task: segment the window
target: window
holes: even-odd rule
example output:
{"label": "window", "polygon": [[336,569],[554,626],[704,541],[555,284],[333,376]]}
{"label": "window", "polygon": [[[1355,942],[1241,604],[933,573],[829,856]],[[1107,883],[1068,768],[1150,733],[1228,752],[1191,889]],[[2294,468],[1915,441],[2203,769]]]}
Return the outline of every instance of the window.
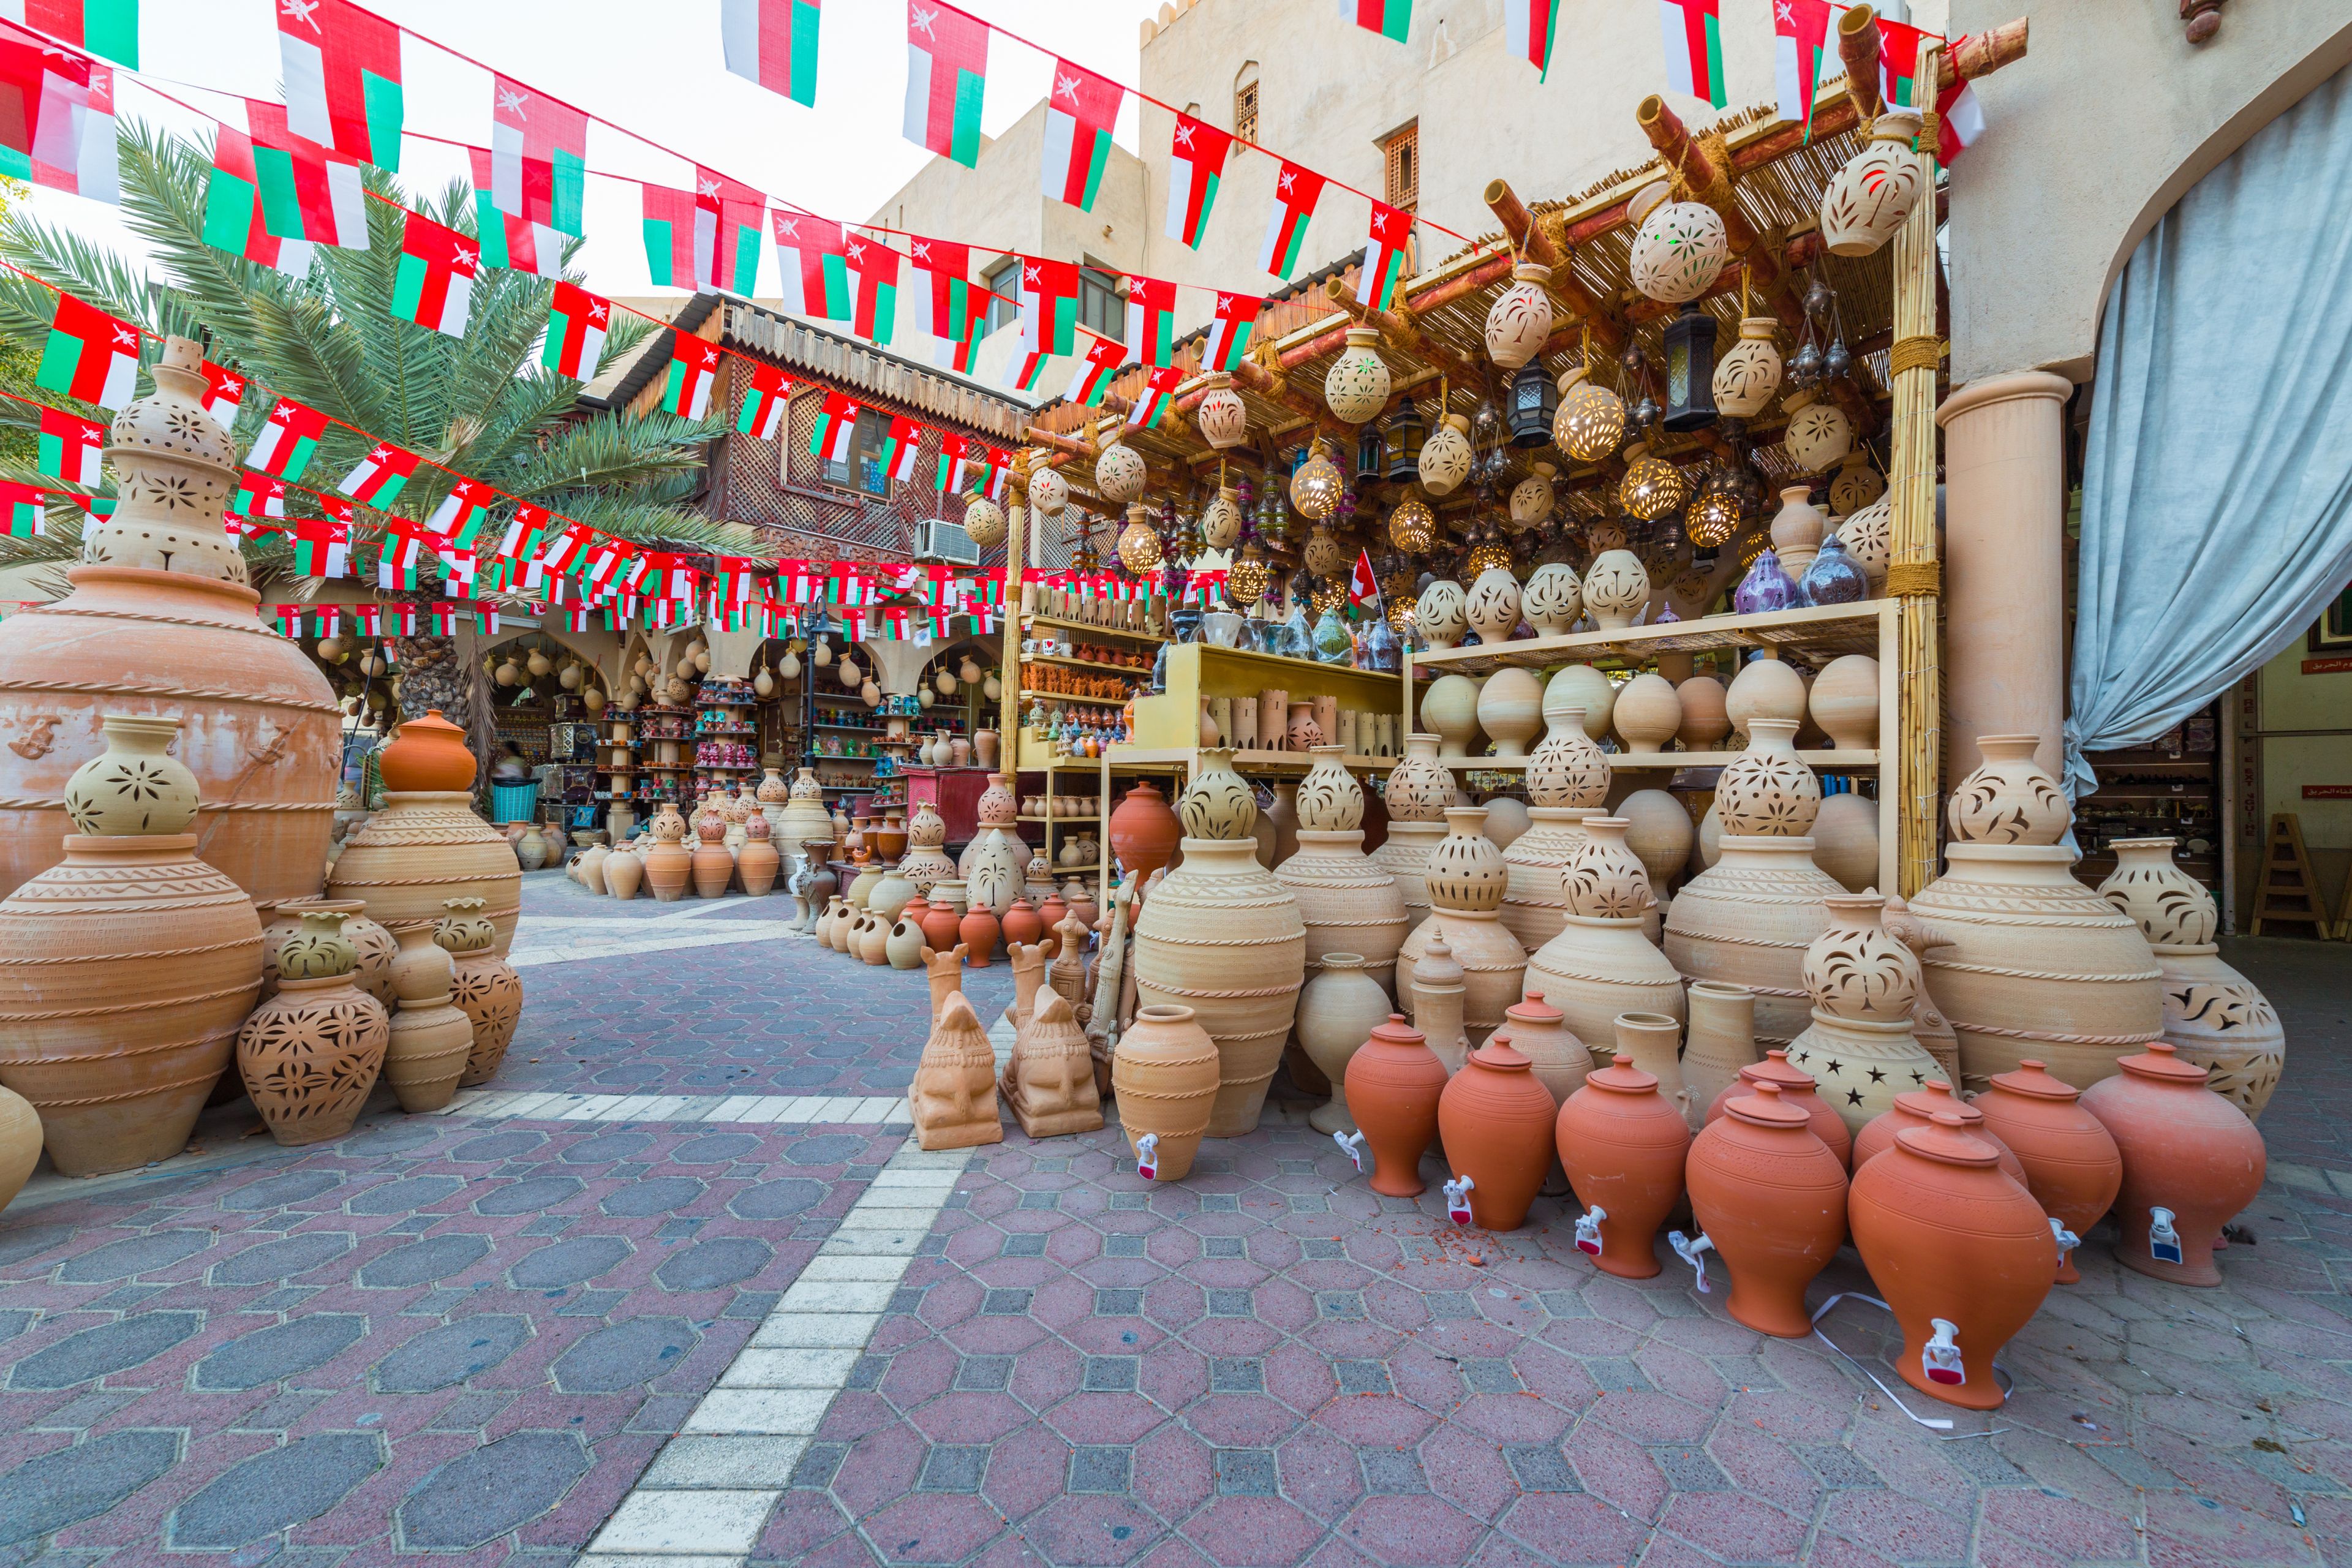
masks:
{"label": "window", "polygon": [[1259,124],[1258,103],[1258,68],[1255,61],[1246,62],[1236,74],[1234,104],[1234,133],[1238,140],[1253,144],[1257,143]]}
{"label": "window", "polygon": [[871,409],[861,409],[855,425],[849,458],[845,462],[825,462],[823,474],[827,482],[877,496],[887,496],[888,487],[880,467],[880,448],[888,433],[890,416]]}
{"label": "window", "polygon": [[1116,274],[1087,265],[1080,269],[1078,324],[1108,338],[1124,342],[1126,307],[1118,292],[1119,278]]}
{"label": "window", "polygon": [[1009,256],[982,272],[982,283],[994,296],[988,302],[983,336],[1013,322],[1018,319],[1019,259],[1018,256]]}
{"label": "window", "polygon": [[1406,211],[1413,210],[1418,205],[1417,122],[1394,133],[1381,143],[1385,166],[1385,201],[1389,205]]}

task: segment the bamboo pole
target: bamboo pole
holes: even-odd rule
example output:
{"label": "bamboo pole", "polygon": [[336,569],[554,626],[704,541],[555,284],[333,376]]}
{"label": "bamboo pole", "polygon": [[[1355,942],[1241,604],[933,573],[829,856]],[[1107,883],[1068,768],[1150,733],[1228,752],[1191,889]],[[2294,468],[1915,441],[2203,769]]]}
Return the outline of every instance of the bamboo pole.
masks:
{"label": "bamboo pole", "polygon": [[[1935,420],[1938,365],[1944,351],[1937,329],[1936,118],[1927,113],[1913,154],[1920,167],[1922,196],[1892,244],[1895,278],[1891,458],[1893,499],[1889,592],[1898,600],[1900,665],[1896,745],[1882,752],[1881,788],[1896,790],[1899,807],[1896,859],[1899,890],[1907,899],[1937,876],[1939,818],[1942,691],[1939,638],[1940,573],[1935,526],[1937,428]],[[1937,80],[1941,47],[1923,40],[1917,61],[1920,80]]]}
{"label": "bamboo pole", "polygon": [[1024,460],[1016,466],[1011,481],[1005,540],[1006,554],[1003,647],[1000,660],[1000,714],[999,741],[1000,775],[1008,791],[1015,788],[1019,740],[1019,694],[1021,687],[1021,642],[1024,632],[1022,594],[1027,548],[1026,531],[1027,474],[1045,456],[1034,450],[1024,454]]}

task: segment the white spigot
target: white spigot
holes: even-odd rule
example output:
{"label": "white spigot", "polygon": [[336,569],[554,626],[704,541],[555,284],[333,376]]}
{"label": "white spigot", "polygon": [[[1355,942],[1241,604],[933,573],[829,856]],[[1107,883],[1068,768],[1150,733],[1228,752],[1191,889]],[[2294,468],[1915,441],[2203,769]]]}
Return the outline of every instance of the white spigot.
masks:
{"label": "white spigot", "polygon": [[1147,1132],[1138,1139],[1136,1148],[1138,1172],[1140,1178],[1148,1181],[1156,1180],[1158,1134]]}
{"label": "white spigot", "polygon": [[2063,1268],[2072,1252],[2080,1246],[2080,1237],[2065,1226],[2062,1220],[2053,1217],[2049,1222],[2058,1251],[2060,1267]]}
{"label": "white spigot", "polygon": [[1957,1343],[1958,1327],[1948,1321],[1939,1318],[1931,1318],[1933,1334],[1922,1353],[1923,1371],[1929,1381],[1937,1384],[1957,1385],[1966,1383],[1965,1366],[1960,1350]]}
{"label": "white spigot", "polygon": [[1702,1233],[1694,1239],[1687,1237],[1679,1230],[1669,1231],[1668,1238],[1675,1254],[1695,1269],[1696,1288],[1701,1293],[1709,1293],[1710,1288],[1706,1282],[1704,1253],[1714,1249],[1711,1240]]}
{"label": "white spigot", "polygon": [[1360,1131],[1352,1134],[1340,1131],[1335,1131],[1331,1135],[1338,1146],[1351,1161],[1357,1173],[1361,1173],[1364,1168],[1361,1151],[1365,1142],[1365,1135]]}
{"label": "white spigot", "polygon": [[1601,1256],[1603,1245],[1601,1226],[1609,1217],[1604,1208],[1595,1205],[1579,1216],[1575,1222],[1575,1246],[1579,1250],[1594,1257]]}
{"label": "white spigot", "polygon": [[2150,1209],[2149,1247],[2151,1257],[2157,1260],[2179,1265],[2183,1261],[2182,1242],[2176,1227],[2174,1211],[2165,1207],[2157,1206]]}
{"label": "white spigot", "polygon": [[1465,1226],[1473,1223],[1468,1194],[1475,1187],[1475,1180],[1467,1173],[1444,1183],[1444,1195],[1448,1206],[1449,1216],[1455,1225]]}

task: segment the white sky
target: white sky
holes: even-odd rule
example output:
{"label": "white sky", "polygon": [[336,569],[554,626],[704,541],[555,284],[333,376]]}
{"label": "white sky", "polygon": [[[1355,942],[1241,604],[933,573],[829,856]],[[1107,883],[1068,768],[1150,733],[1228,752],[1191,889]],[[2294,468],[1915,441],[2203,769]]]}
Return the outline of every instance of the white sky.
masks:
{"label": "white sky", "polygon": [[[724,70],[717,0],[370,0],[372,10],[779,198],[838,219],[864,218],[931,157],[902,135],[906,58],[904,0],[827,0],[823,8],[817,109],[806,109]],[[274,0],[142,0],[142,74],[215,118],[241,123],[242,106],[164,84],[165,78],[255,99],[280,99]],[[1159,0],[958,0],[963,10],[1060,49],[1075,62],[1130,86],[1138,79],[1139,20],[1156,12]],[[490,75],[413,38],[404,39],[405,128],[486,146],[490,140]],[[593,289],[623,296],[653,293],[645,259],[636,186],[591,175],[581,264]],[[1052,62],[1031,48],[992,37],[982,130],[996,136],[1044,95]],[[689,188],[691,167],[602,124],[589,127],[590,168]],[[137,258],[145,253],[111,206],[37,187],[30,205],[37,216]],[[405,140],[400,181],[420,194],[467,176],[463,151]],[[127,72],[118,94],[121,112],[190,132],[205,123],[131,84]],[[1129,96],[1117,139],[1133,151],[1137,106]],[[774,253],[761,255],[761,292],[774,289]]]}

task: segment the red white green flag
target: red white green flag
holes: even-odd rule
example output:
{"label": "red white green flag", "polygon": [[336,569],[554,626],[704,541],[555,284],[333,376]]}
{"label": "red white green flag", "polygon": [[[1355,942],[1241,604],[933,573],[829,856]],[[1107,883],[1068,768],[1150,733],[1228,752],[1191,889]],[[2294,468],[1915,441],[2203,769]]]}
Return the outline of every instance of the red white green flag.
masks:
{"label": "red white green flag", "polygon": [[1412,228],[1411,214],[1374,200],[1367,242],[1356,291],[1358,301],[1375,310],[1388,310],[1404,276]]}
{"label": "red white green flag", "polygon": [[611,302],[568,282],[558,281],[554,287],[541,359],[543,368],[584,382],[597,374],[611,319]]}
{"label": "red white green flag", "polygon": [[[58,49],[36,34],[0,20],[0,89],[11,105],[0,118],[0,174],[106,202],[120,203],[112,68],[88,58]],[[0,17],[8,15],[8,6],[0,3]]]}
{"label": "red white green flag", "polygon": [[719,345],[682,332],[675,333],[674,353],[667,370],[667,385],[664,406],[668,414],[698,421],[707,417],[721,354]]}
{"label": "red white green flag", "polygon": [[1065,395],[1067,401],[1089,407],[1097,406],[1114,374],[1127,358],[1125,344],[1108,338],[1095,337],[1090,342],[1085,354],[1079,361]]}
{"label": "red white green flag", "polygon": [[584,524],[566,521],[563,526],[550,536],[541,546],[540,561],[551,572],[572,574],[580,565],[597,538],[594,531]]}
{"label": "red white green flag", "polygon": [[1130,428],[1143,428],[1156,424],[1171,405],[1185,374],[1181,366],[1171,364],[1152,369],[1129,413],[1125,422]]}
{"label": "red white green flag", "polygon": [[1166,236],[1197,250],[1219,187],[1234,136],[1194,117],[1178,112],[1171,138],[1171,176],[1165,227]]}
{"label": "red white green flag", "polygon": [[1881,38],[1881,89],[1884,100],[1891,107],[1916,110],[1924,105],[1916,73],[1917,50],[1925,34],[1923,29],[1882,18],[1878,21]]}
{"label": "red white green flag", "polygon": [[848,462],[860,406],[855,401],[836,391],[827,393],[813,428],[810,449],[813,456],[830,463]]}
{"label": "red white green flag", "polygon": [[274,476],[299,481],[329,423],[325,414],[287,398],[278,398],[244,459],[247,466]]}
{"label": "red white green flag", "polygon": [[1008,491],[1009,478],[1014,459],[1013,454],[1004,449],[990,447],[986,454],[986,476],[982,493],[985,499],[1002,504]]}
{"label": "red white green flag", "polygon": [[37,471],[69,483],[94,486],[100,482],[101,456],[107,432],[106,426],[56,409],[41,406],[38,434]]}
{"label": "red white green flag", "polygon": [[912,481],[916,472],[923,427],[910,418],[897,416],[892,421],[881,447],[879,459],[884,477],[892,481]]}
{"label": "red white green flag", "polygon": [[1078,264],[1025,256],[1021,258],[1021,303],[1026,349],[1033,354],[1068,354],[1073,353],[1078,303],[1080,269]]}
{"label": "red white green flag", "polygon": [[504,562],[537,562],[550,531],[550,516],[544,509],[527,503],[518,503],[515,512],[509,521],[494,553]]}
{"label": "red white green flag", "polygon": [[475,205],[481,264],[552,279],[561,275],[561,259],[568,237],[552,226],[500,210],[493,188],[496,178],[493,152],[478,148],[467,148],[476,193]]}
{"label": "red white green flag", "polygon": [[1173,281],[1129,276],[1126,339],[1126,349],[1144,364],[1157,366],[1171,363],[1174,357],[1173,315],[1178,287]]}
{"label": "red white green flag", "polygon": [[1963,152],[1981,137],[1987,127],[1981,105],[1970,81],[1956,78],[1952,83],[1938,89],[1937,96],[1937,111],[1939,117],[1937,160],[1948,168]]}
{"label": "red white green flag", "polygon": [[327,520],[302,520],[288,531],[299,574],[316,578],[343,578],[349,576],[350,530]]}
{"label": "red white green flag", "polygon": [[239,486],[232,497],[229,509],[232,515],[249,520],[285,518],[286,484],[284,480],[247,471],[241,473]]}
{"label": "red white green flag", "polygon": [[464,337],[470,307],[471,290],[480,266],[480,248],[467,237],[412,212],[405,216],[401,254],[396,268],[391,310],[394,316],[454,337]]}
{"label": "red white green flag", "polygon": [[487,521],[487,510],[499,495],[491,487],[468,479],[460,479],[425,521],[426,531],[459,546],[470,546]]}
{"label": "red white green flag", "polygon": [[783,307],[788,312],[831,321],[849,321],[854,313],[854,294],[846,258],[845,231],[840,224],[812,215],[778,210],[771,210],[770,220],[778,256]]}
{"label": "red white green flag", "polygon": [[774,440],[782,429],[793,384],[780,370],[769,365],[754,363],[751,374],[750,385],[739,413],[736,431],[761,440]]}
{"label": "red white green flag", "polygon": [[225,126],[216,141],[215,171],[208,194],[204,235],[206,243],[291,271],[297,259],[307,268],[307,257],[273,258],[253,253],[250,233],[256,203],[235,187],[247,183],[257,202],[260,228],[272,238],[363,249],[370,245],[365,192],[357,160],[307,138],[289,127],[284,108],[258,100],[247,100],[247,133],[233,139]]}
{"label": "red white green flag", "polygon": [[1049,357],[1045,353],[1025,351],[1013,355],[1007,363],[1004,384],[1011,389],[1023,392],[1034,392],[1041,385]]}
{"label": "red white green flag", "polygon": [[1399,42],[1407,41],[1411,24],[1412,0],[1338,0],[1340,18]]}
{"label": "red white green flag", "polygon": [[503,76],[495,76],[492,138],[487,189],[497,210],[517,219],[576,237],[583,233],[587,112]]}
{"label": "red white green flag", "polygon": [[61,292],[57,304],[36,378],[39,386],[110,409],[123,408],[135,394],[142,333],[138,327]]}
{"label": "red white green flag", "polygon": [[855,303],[850,331],[879,346],[889,346],[895,335],[895,310],[901,254],[878,239],[852,235],[845,239],[844,256],[855,283]]}
{"label": "red white green flag", "polygon": [[435,552],[442,566],[445,595],[454,598],[471,598],[480,565],[475,551],[457,544],[443,543],[435,546]]}
{"label": "red white green flag", "polygon": [[1505,0],[1505,30],[1507,49],[1514,58],[1527,60],[1539,70],[1539,79],[1548,79],[1549,63],[1564,0]]}
{"label": "red white green flag", "polygon": [[976,167],[989,40],[988,25],[940,0],[908,0],[908,73],[903,127],[908,139],[970,168]]}
{"label": "red white green flag", "polygon": [[1838,75],[1843,68],[1829,66],[1833,57],[1828,43],[1832,0],[1772,0],[1775,32],[1775,68],[1779,118],[1809,128],[1817,92],[1826,69]]}
{"label": "red white green flag", "polygon": [[1202,367],[1204,371],[1234,371],[1244,361],[1251,334],[1265,301],[1260,296],[1220,292],[1205,343]]}
{"label": "red white green flag", "polygon": [[970,248],[968,245],[910,236],[908,257],[913,266],[929,276],[930,309],[925,329],[940,343],[940,363],[963,370],[969,364],[953,364],[954,350],[977,338],[977,326],[985,317],[984,300],[976,298],[970,278]]}
{"label": "red white green flag", "polygon": [[40,538],[45,533],[45,510],[42,491],[33,487],[13,482],[0,482],[0,522],[5,522],[4,536],[15,539]]}
{"label": "red white green flag", "polygon": [[721,35],[727,70],[806,106],[814,108],[819,43],[820,0],[721,0]]}
{"label": "red white green flag", "polygon": [[389,590],[415,590],[417,586],[417,570],[428,543],[425,538],[404,526],[394,524],[389,527],[382,542],[377,572],[378,587]]}
{"label": "red white green flag", "polygon": [[421,461],[419,455],[380,441],[338,484],[338,490],[362,504],[386,510],[394,505],[405,483],[414,476]]}
{"label": "red white green flag", "polygon": [[277,12],[289,122],[295,134],[392,172],[398,171],[404,106],[400,28],[347,0],[278,0]]}
{"label": "red white green flag", "polygon": [[688,289],[722,289],[748,297],[756,291],[758,241],[765,196],[756,190],[697,165],[695,189],[684,191],[647,184],[641,186],[641,207],[645,243],[651,280],[657,286]]}
{"label": "red white green flag", "polygon": [[1668,89],[1705,100],[1719,110],[1727,104],[1720,36],[1719,0],[1659,0]]}
{"label": "red white green flag", "polygon": [[943,430],[940,435],[940,447],[933,485],[935,490],[950,493],[960,493],[965,486],[974,444],[969,437]]}
{"label": "red white green flag", "polygon": [[1066,60],[1055,60],[1045,125],[1042,176],[1044,195],[1091,212],[1111,150],[1114,131],[1125,88]]}
{"label": "red white green flag", "polygon": [[134,69],[139,68],[139,0],[0,0],[0,16]]}
{"label": "red white green flag", "polygon": [[206,244],[242,258],[299,277],[308,273],[313,247],[304,241],[283,239],[270,233],[264,219],[255,142],[242,129],[219,121],[216,125],[214,164],[209,175],[200,237]]}
{"label": "red white green flag", "polygon": [[1282,159],[1276,179],[1276,196],[1261,256],[1261,268],[1286,279],[1297,264],[1304,238],[1325,183],[1324,176]]}
{"label": "red white green flag", "polygon": [[241,407],[241,401],[248,378],[207,360],[201,363],[201,373],[206,385],[201,398],[201,405],[226,428],[232,428]]}

